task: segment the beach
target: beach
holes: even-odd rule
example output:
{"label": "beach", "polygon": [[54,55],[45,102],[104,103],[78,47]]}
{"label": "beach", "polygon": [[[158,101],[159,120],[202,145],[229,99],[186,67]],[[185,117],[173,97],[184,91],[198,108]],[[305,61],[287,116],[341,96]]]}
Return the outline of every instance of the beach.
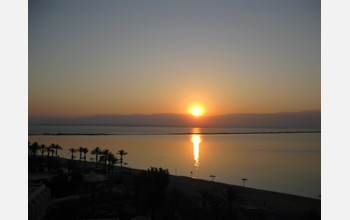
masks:
{"label": "beach", "polygon": [[[169,183],[166,188],[165,195],[171,195],[175,192],[180,192],[184,197],[189,198],[199,205],[203,198],[203,192],[205,192],[213,198],[219,199],[225,201],[225,193],[227,189],[231,189],[238,195],[239,201],[234,202],[233,206],[236,213],[241,216],[248,215],[245,213],[259,213],[269,219],[273,219],[292,216],[298,219],[303,216],[311,210],[319,215],[321,214],[321,199],[315,199],[299,196],[251,188],[194,178],[183,176],[169,175]],[[106,199],[103,192],[109,192],[107,198],[115,193],[115,196],[121,195],[128,199],[121,200],[120,204],[124,203],[130,206],[130,199],[134,197],[129,194],[135,183],[137,186],[137,179],[139,175],[146,172],[146,170],[124,168],[124,178],[121,183],[119,179],[117,182],[111,180],[120,178],[120,167],[115,165],[113,174],[107,175],[97,171],[105,165],[99,163],[96,172],[105,179],[107,183],[102,183],[100,194],[99,206],[109,206],[109,199]],[[63,196],[58,194],[52,196],[51,208],[48,210],[60,210],[63,204],[67,204],[81,202],[84,197],[79,190],[68,195]],[[62,176],[62,173],[58,174],[53,172],[49,173],[45,172],[29,172],[29,182],[41,182],[49,181],[57,176]],[[94,162],[86,162],[87,171],[83,172],[84,161],[74,161],[76,167],[85,176],[96,167]],[[59,158],[61,166],[64,167],[73,161],[69,159]],[[209,209],[211,203],[208,202],[205,208]],[[168,199],[164,206],[167,207]],[[82,188],[86,187],[82,182]],[[135,214],[135,211],[128,211],[130,212]],[[105,212],[100,211],[100,214]]]}
{"label": "beach", "polygon": [[[88,147],[87,161],[96,160],[95,155],[91,154],[94,148],[106,149],[115,154],[122,149],[129,153],[125,158],[126,166],[131,168],[144,169],[151,167],[160,167],[167,168],[172,175],[195,177],[201,179],[211,180],[210,175],[216,175],[215,181],[236,185],[242,185],[242,178],[248,178],[247,186],[254,188],[303,196],[317,199],[321,192],[320,180],[321,176],[320,166],[321,154],[320,143],[321,133],[293,133],[283,134],[230,134],[202,135],[198,134],[178,135],[95,135],[29,135],[28,138],[31,143],[37,142],[48,146],[52,143],[59,144],[63,149],[58,151],[59,156],[63,158],[71,158],[70,148]],[[133,132],[146,131],[153,134],[159,132],[159,128],[126,128],[112,127],[109,131],[117,130],[132,134]],[[162,132],[166,133],[173,132],[175,128],[162,128]],[[230,132],[232,129],[215,129],[215,132]],[[181,128],[176,128],[177,132],[181,133],[189,129]],[[73,153],[77,160],[81,153]],[[91,129],[102,129],[99,127],[87,127]],[[252,130],[241,129],[246,132]],[[82,129],[78,127],[73,131]]]}
{"label": "beach", "polygon": [[299,196],[269,191],[233,185],[217,182],[210,181],[199,179],[194,179],[189,177],[177,176],[171,176],[171,182],[169,188],[175,187],[174,188],[178,187],[189,195],[195,196],[199,196],[199,191],[204,189],[218,191],[222,191],[229,187],[231,187],[239,193],[244,199],[244,207],[247,209],[266,209],[273,210],[285,213],[296,213],[300,214],[310,209],[316,209],[320,214],[321,210],[321,199],[315,199]]}

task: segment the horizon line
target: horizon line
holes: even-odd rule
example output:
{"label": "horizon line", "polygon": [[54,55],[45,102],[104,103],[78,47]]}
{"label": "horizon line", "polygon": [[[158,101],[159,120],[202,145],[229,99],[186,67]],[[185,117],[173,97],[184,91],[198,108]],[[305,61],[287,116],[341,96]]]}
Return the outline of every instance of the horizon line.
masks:
{"label": "horizon line", "polygon": [[[143,116],[162,115],[178,115],[189,116],[193,116],[192,114],[176,113],[156,113],[146,114],[140,113],[124,114],[120,114],[116,113],[118,114],[96,114],[77,116],[32,116],[28,115],[28,118],[77,118],[89,117],[98,116]],[[320,110],[312,110],[292,111],[279,112],[267,113],[230,113],[214,115],[203,115],[199,117],[214,117],[218,116],[237,115],[249,115],[247,114],[254,115],[262,115],[281,114],[297,113],[316,112],[321,112],[321,108]]]}

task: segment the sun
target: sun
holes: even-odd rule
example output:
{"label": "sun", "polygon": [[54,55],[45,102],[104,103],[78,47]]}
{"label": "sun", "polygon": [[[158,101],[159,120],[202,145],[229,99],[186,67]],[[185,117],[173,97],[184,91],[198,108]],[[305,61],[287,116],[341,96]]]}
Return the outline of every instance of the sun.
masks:
{"label": "sun", "polygon": [[206,110],[202,104],[200,103],[192,103],[192,104],[188,106],[188,114],[193,116],[196,117],[202,116],[206,114]]}
{"label": "sun", "polygon": [[200,116],[201,114],[201,109],[197,107],[195,107],[194,109],[193,107],[192,114],[195,116]]}

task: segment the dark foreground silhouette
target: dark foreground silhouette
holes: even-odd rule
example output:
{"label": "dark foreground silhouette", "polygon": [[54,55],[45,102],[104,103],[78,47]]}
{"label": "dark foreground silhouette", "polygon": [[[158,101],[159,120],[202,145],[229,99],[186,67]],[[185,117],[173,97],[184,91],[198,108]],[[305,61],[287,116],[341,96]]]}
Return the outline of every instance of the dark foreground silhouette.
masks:
{"label": "dark foreground silhouette", "polygon": [[[121,150],[117,152],[118,157],[109,151],[96,148],[90,153],[96,157],[94,162],[87,162],[84,148],[78,150],[71,148],[71,159],[59,158],[56,152],[52,153],[51,148],[48,154],[37,154],[34,149],[39,145],[34,143],[29,145],[30,154],[29,159],[29,219],[146,219],[293,219],[320,219],[321,207],[321,200],[260,190],[186,177],[169,175],[168,169],[150,167],[147,171],[132,169],[123,166],[127,152]],[[80,156],[75,160],[75,154]]]}

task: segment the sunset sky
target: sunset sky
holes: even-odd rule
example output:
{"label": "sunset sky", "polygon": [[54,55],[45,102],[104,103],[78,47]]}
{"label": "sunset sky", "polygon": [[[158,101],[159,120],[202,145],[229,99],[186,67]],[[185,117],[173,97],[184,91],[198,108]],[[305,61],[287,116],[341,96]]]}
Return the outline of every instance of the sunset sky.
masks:
{"label": "sunset sky", "polygon": [[119,114],[190,113],[192,106],[199,106],[203,114],[212,115],[235,113],[261,113],[290,112],[321,109],[321,33],[320,1],[312,0],[273,0],[239,1],[171,0],[147,1],[68,0],[40,1],[29,0],[29,93],[29,116],[58,116],[62,117],[83,116],[98,114]]}

